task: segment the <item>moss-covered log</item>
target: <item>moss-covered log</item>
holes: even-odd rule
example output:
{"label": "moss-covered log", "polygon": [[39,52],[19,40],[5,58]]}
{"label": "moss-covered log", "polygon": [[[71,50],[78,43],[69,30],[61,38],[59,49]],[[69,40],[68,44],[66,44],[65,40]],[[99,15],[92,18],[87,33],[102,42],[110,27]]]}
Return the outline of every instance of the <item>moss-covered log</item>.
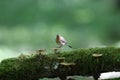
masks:
{"label": "moss-covered log", "polygon": [[83,49],[79,49],[68,52],[64,52],[57,54],[50,54],[46,55],[42,54],[36,54],[28,56],[22,55],[16,58],[12,58],[3,60],[0,64],[0,80],[37,80],[40,78],[46,77],[51,78],[58,77],[62,80],[66,80],[67,75],[68,76],[79,75],[86,76],[90,76],[90,75],[94,76],[94,79],[97,80],[100,74],[100,73],[104,72],[113,71],[120,71],[120,48],[106,47],[108,48],[97,48]]}

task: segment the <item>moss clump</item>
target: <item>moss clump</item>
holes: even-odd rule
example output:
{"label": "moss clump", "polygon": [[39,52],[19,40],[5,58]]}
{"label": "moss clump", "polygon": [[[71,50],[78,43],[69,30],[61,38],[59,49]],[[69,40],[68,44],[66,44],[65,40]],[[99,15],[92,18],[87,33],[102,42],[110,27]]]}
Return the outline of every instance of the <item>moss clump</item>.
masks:
{"label": "moss clump", "polygon": [[[0,80],[37,80],[40,78],[47,77],[51,77],[51,78],[55,77],[59,77],[61,80],[65,80],[66,78],[66,76],[79,75],[87,76],[89,75],[93,75],[95,79],[96,80],[99,76],[101,72],[116,71],[120,71],[120,48],[108,47],[106,48],[97,48],[83,49],[79,49],[68,52],[63,52],[59,54],[51,54],[47,55],[37,54],[29,56],[22,55],[16,58],[12,58],[3,60],[0,64]],[[62,66],[60,65],[61,61],[59,61],[60,58],[64,58],[66,60],[61,60],[67,63],[74,63],[75,65],[68,67]],[[94,57],[93,54],[102,54],[102,56],[98,57]]]}
{"label": "moss clump", "polygon": [[120,78],[116,78],[114,79],[105,79],[108,80],[120,80]]}
{"label": "moss clump", "polygon": [[[21,58],[22,57],[16,58],[12,58],[3,60],[0,64],[0,80],[36,80],[41,77],[42,79],[42,77],[46,77],[45,75],[49,76],[51,74],[48,74],[52,71],[52,67],[50,66],[54,65],[54,61],[57,61],[53,59],[55,58],[53,58],[43,55],[37,55],[39,54],[32,56],[27,56],[27,57],[25,56]],[[50,63],[52,62],[53,64]]]}
{"label": "moss clump", "polygon": [[[77,65],[75,66],[74,66],[73,70],[74,72],[72,73],[79,75],[93,75],[93,77],[97,80],[98,76],[99,78],[100,73],[104,72],[115,71],[120,71],[120,48],[108,47],[104,48],[96,48],[84,49],[80,49],[69,52],[65,52],[60,55],[60,56],[65,57],[67,62],[73,62]],[[103,55],[97,58],[92,56],[94,55],[93,54],[99,54]]]}

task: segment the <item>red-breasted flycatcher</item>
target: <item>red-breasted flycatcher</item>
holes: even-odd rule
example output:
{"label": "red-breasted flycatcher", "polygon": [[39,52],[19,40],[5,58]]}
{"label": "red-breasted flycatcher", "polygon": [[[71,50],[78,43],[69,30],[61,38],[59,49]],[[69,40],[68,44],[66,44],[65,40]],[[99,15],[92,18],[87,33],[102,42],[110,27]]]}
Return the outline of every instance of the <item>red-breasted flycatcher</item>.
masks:
{"label": "red-breasted flycatcher", "polygon": [[63,36],[62,38],[62,36],[58,34],[56,37],[56,42],[59,46],[59,48],[60,48],[65,45],[70,46],[68,47],[73,48],[71,46],[67,44],[67,42],[64,38]]}

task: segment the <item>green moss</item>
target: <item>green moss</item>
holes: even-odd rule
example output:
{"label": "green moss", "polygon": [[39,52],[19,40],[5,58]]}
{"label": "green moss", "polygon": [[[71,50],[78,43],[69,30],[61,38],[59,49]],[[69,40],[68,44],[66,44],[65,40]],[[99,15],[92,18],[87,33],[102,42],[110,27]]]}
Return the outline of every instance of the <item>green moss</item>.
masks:
{"label": "green moss", "polygon": [[120,78],[116,78],[114,79],[105,79],[108,80],[120,80]]}
{"label": "green moss", "polygon": [[[0,80],[38,80],[39,78],[48,77],[58,77],[72,75],[84,75],[82,76],[94,75],[92,76],[98,75],[102,72],[113,71],[119,71],[120,69],[120,48],[108,47],[106,48],[97,48],[83,49],[79,49],[68,52],[63,52],[59,54],[55,54],[43,55],[37,54],[28,56],[22,55],[16,58],[11,58],[3,60],[0,64]],[[65,57],[65,62],[70,62],[75,63],[75,66],[66,67],[64,66],[60,66],[59,62],[58,57]],[[102,56],[98,58],[97,57],[93,57],[93,54],[102,54]]]}

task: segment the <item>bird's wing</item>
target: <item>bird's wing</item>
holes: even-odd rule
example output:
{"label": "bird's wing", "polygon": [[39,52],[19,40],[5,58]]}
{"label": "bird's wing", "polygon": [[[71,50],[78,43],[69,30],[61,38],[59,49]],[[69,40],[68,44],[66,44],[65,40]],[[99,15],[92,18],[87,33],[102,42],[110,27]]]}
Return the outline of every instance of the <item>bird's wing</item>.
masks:
{"label": "bird's wing", "polygon": [[60,37],[60,41],[64,46],[67,42],[61,35]]}

